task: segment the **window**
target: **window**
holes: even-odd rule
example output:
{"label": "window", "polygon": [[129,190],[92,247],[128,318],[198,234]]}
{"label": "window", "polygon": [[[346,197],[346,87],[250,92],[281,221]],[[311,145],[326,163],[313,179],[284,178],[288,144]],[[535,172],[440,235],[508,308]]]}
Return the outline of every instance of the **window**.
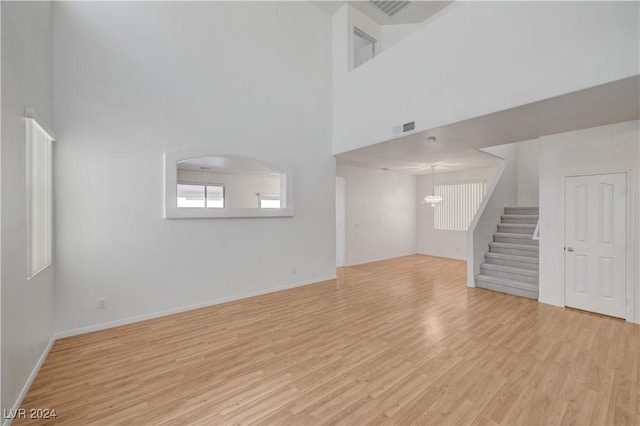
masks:
{"label": "window", "polygon": [[375,46],[376,40],[359,29],[354,27],[353,40],[353,52],[354,62],[353,67],[355,68],[367,61],[371,59],[375,56]]}
{"label": "window", "polygon": [[207,208],[224,208],[224,186],[207,185],[206,190]]}
{"label": "window", "polygon": [[258,194],[259,204],[259,208],[280,208],[280,196],[277,194]]}
{"label": "window", "polygon": [[177,186],[177,207],[182,208],[224,208],[224,186],[218,185],[192,184],[180,183]]}
{"label": "window", "polygon": [[474,217],[482,201],[486,191],[486,182],[478,182],[462,183],[442,185],[436,185],[434,189],[434,194],[442,197],[443,201],[439,204],[435,206],[434,223],[435,229],[444,230],[453,230],[466,231]]}
{"label": "window", "polygon": [[28,278],[32,278],[51,264],[52,258],[52,143],[54,139],[52,132],[45,130],[46,126],[37,116],[33,110],[27,110],[26,130],[27,214]]}

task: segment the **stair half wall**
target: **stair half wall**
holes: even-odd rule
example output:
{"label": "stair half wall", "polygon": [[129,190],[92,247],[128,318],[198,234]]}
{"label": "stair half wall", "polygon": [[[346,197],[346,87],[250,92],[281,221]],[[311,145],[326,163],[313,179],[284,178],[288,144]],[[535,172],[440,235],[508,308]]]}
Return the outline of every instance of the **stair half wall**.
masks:
{"label": "stair half wall", "polygon": [[533,236],[539,216],[538,207],[505,207],[501,220],[493,237],[493,242],[489,244],[489,250],[485,255],[485,261],[480,266],[480,274],[475,277],[477,287],[538,300],[539,286],[539,253],[538,240],[534,240]]}

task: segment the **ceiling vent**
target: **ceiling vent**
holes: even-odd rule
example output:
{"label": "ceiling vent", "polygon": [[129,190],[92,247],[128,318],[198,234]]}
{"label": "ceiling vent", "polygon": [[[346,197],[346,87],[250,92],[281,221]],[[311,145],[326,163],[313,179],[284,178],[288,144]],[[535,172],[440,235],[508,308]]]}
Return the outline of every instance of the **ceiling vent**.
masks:
{"label": "ceiling vent", "polygon": [[377,9],[390,18],[394,17],[397,14],[409,6],[410,2],[408,1],[374,1],[370,0],[369,2]]}

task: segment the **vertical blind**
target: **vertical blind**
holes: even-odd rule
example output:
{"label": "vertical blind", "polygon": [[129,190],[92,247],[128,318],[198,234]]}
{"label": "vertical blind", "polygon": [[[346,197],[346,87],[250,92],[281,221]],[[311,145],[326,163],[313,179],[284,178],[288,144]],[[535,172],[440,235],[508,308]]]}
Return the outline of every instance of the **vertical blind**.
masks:
{"label": "vertical blind", "polygon": [[481,203],[486,191],[486,182],[470,182],[468,183],[462,183],[442,185],[436,185],[434,189],[434,194],[442,197],[443,201],[435,206],[434,223],[435,229],[446,230],[455,230],[466,231],[470,224]]}
{"label": "vertical blind", "polygon": [[39,126],[34,119],[26,119],[26,130],[27,211],[28,223],[28,275],[30,279],[51,264],[52,258],[52,146],[53,138]]}

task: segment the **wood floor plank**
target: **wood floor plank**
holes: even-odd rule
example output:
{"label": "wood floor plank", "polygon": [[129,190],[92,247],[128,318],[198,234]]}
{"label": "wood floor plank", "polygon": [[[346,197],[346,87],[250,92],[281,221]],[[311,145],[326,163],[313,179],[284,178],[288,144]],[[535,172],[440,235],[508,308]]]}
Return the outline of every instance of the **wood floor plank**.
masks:
{"label": "wood floor plank", "polygon": [[552,424],[640,424],[640,326],[603,316],[540,304],[535,301],[466,286],[466,263],[454,260],[418,255],[338,269],[334,280],[68,338],[57,340],[21,407],[55,409],[58,417],[49,422],[16,418],[14,425],[38,424],[105,425],[259,424],[267,425]]}

